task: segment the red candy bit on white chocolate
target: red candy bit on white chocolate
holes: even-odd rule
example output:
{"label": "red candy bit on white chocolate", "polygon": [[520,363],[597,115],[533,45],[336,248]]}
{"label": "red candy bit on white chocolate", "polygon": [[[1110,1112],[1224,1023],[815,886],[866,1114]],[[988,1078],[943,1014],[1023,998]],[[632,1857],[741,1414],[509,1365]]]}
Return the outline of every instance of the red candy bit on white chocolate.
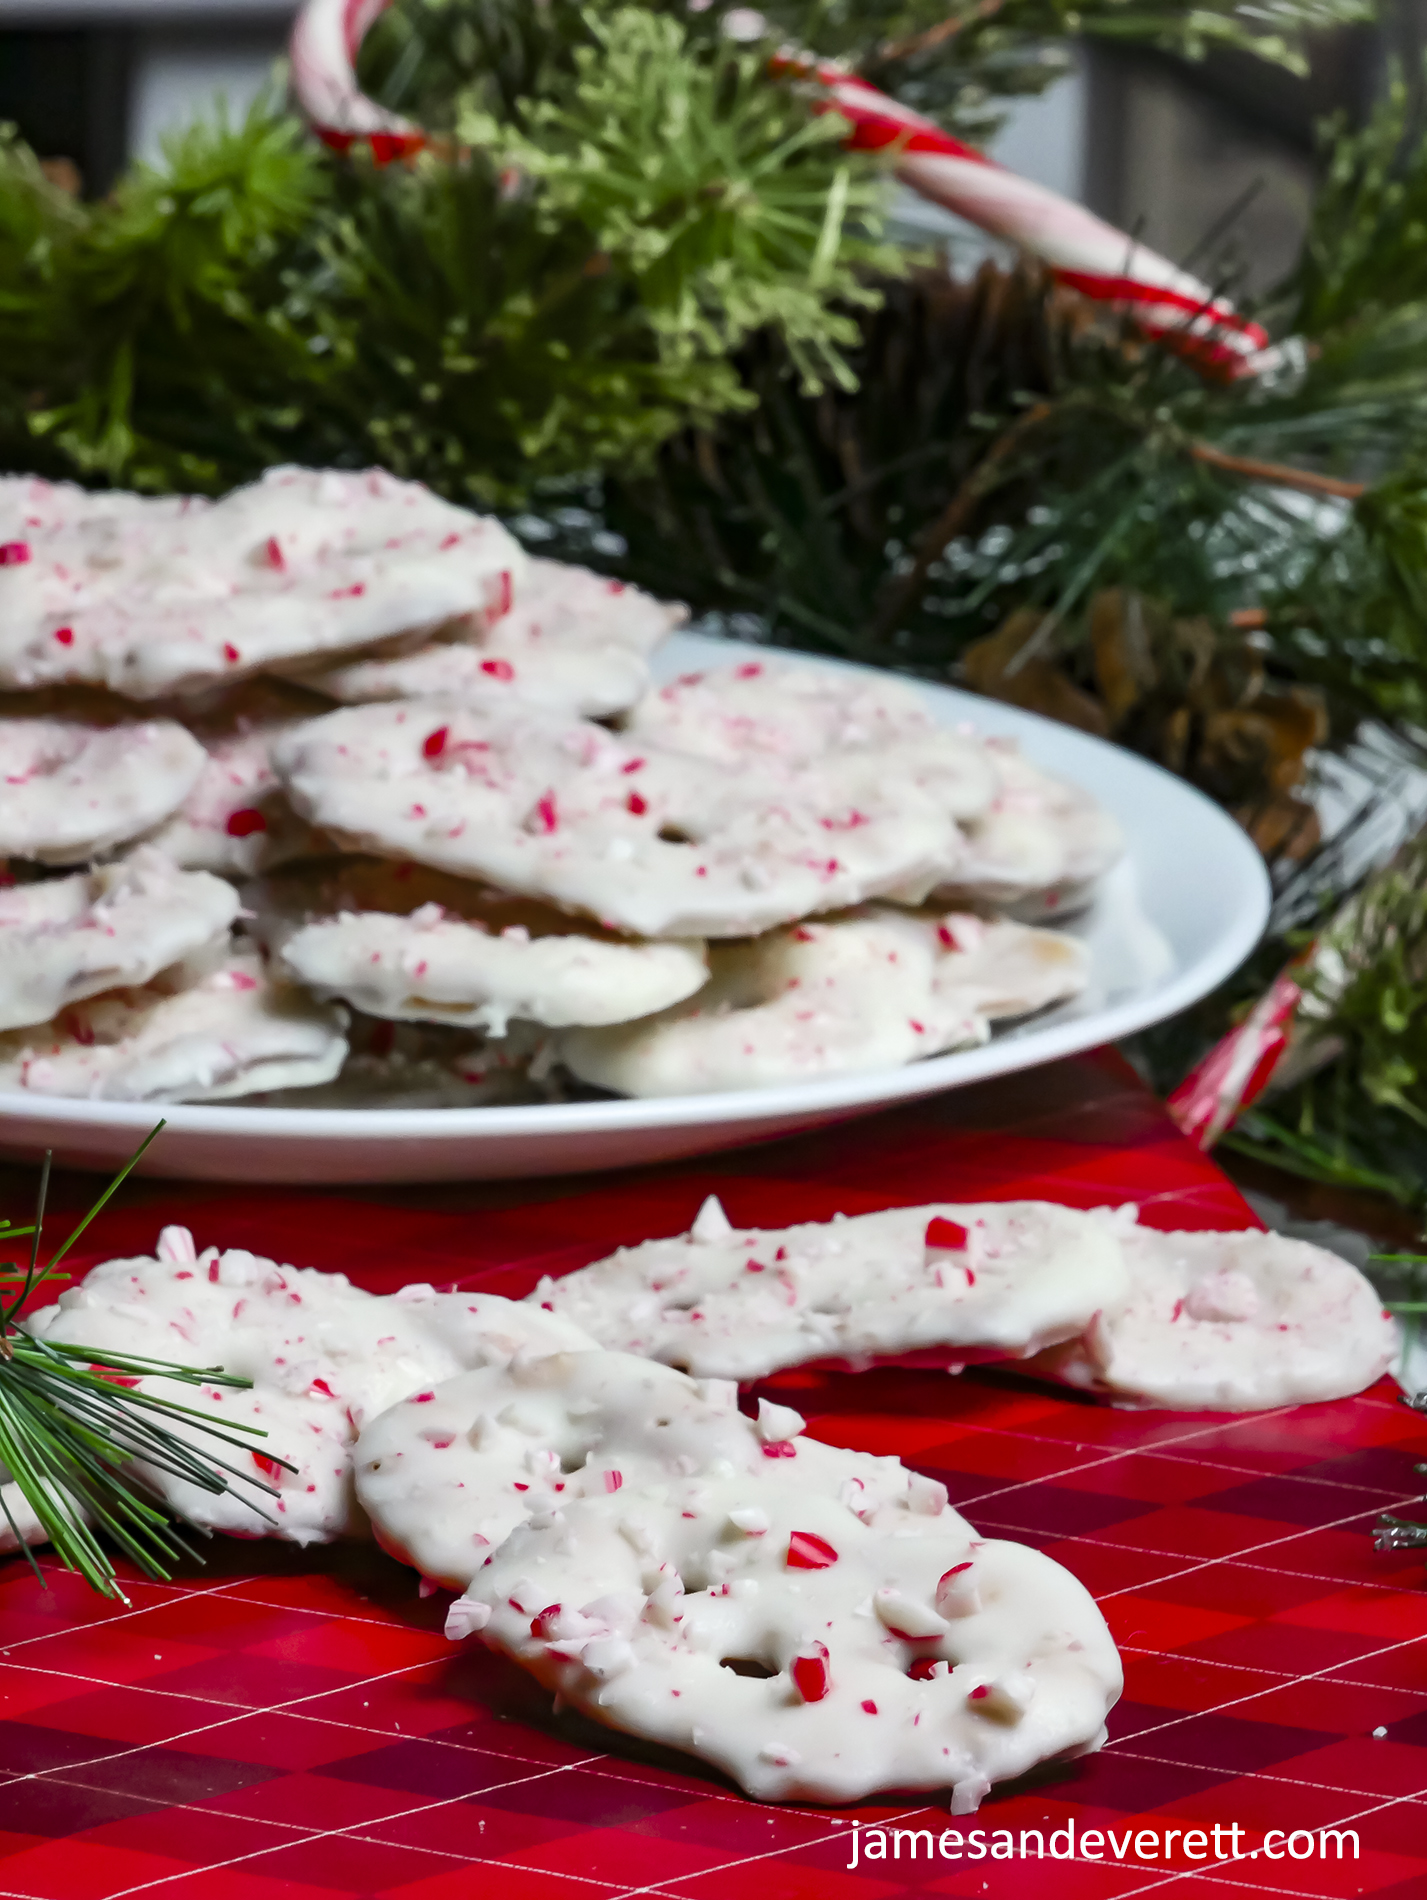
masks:
{"label": "red candy bit on white chocolate", "polygon": [[796,1530],[791,1533],[785,1563],[788,1569],[822,1570],[838,1562],[838,1552],[828,1541],[814,1533]]}
{"label": "red candy bit on white chocolate", "polygon": [[949,1569],[938,1582],[935,1598],[936,1609],[943,1618],[958,1618],[979,1613],[982,1607],[980,1596],[971,1574],[973,1564],[968,1560]]}
{"label": "red candy bit on white chocolate", "polygon": [[925,1244],[930,1249],[942,1251],[957,1251],[966,1249],[969,1237],[968,1229],[964,1225],[940,1216],[935,1216],[927,1224],[925,1235]]}
{"label": "red candy bit on white chocolate", "polygon": [[825,1699],[831,1686],[831,1679],[828,1649],[820,1642],[814,1641],[800,1648],[791,1662],[790,1673],[794,1687],[803,1703],[813,1703]]}

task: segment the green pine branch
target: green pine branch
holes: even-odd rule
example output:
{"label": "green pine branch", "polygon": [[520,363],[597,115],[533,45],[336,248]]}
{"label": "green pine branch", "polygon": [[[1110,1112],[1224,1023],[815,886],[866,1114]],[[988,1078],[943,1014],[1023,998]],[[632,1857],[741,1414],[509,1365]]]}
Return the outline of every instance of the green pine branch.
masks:
{"label": "green pine branch", "polygon": [[[25,1261],[0,1261],[0,1512],[42,1584],[27,1527],[4,1494],[12,1482],[64,1566],[81,1574],[97,1593],[127,1601],[101,1533],[147,1576],[166,1579],[177,1559],[198,1556],[146,1474],[160,1471],[217,1495],[235,1479],[260,1493],[277,1494],[249,1470],[254,1440],[267,1437],[260,1428],[239,1422],[219,1424],[210,1413],[140,1386],[145,1379],[247,1390],[252,1381],[226,1374],[219,1368],[197,1369],[149,1358],[48,1342],[23,1331],[28,1303],[46,1284],[69,1277],[60,1264],[161,1132],[161,1121],[48,1261],[41,1258],[50,1162],[45,1156],[34,1217],[24,1226],[0,1219],[0,1245],[28,1239]],[[219,1444],[244,1455],[248,1463],[237,1466],[216,1451]],[[267,1515],[249,1499],[259,1519]]]}

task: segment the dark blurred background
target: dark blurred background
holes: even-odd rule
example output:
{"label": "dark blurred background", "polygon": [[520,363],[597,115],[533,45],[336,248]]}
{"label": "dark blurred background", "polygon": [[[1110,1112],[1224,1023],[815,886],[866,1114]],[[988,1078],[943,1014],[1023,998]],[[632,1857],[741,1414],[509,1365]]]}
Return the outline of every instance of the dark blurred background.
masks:
{"label": "dark blurred background", "polygon": [[[1314,162],[1313,126],[1324,113],[1341,110],[1357,118],[1380,89],[1394,54],[1413,68],[1421,59],[1427,0],[1404,0],[1387,26],[1324,36],[1310,78],[1299,81],[1244,57],[1218,57],[1198,66],[1093,46],[1067,81],[1016,111],[995,149],[1006,164],[1085,201],[1174,258],[1186,259],[1231,207],[1240,205],[1234,227],[1254,284],[1268,284],[1292,259],[1306,209]],[[128,156],[154,156],[165,131],[189,119],[220,91],[239,110],[271,79],[294,7],[279,0],[0,0],[0,119],[14,121],[43,158],[72,160],[89,195],[105,191]],[[929,215],[912,206],[909,221],[926,225]]]}

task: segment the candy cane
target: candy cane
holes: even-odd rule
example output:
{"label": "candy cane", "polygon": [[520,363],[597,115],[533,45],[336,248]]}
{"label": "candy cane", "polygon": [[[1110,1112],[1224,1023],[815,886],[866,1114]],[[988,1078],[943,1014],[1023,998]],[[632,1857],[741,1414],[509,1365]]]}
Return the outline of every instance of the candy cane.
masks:
{"label": "candy cane", "polygon": [[387,163],[423,149],[429,141],[419,127],[379,106],[359,89],[354,61],[364,36],[392,0],[308,0],[301,8],[292,31],[289,50],[292,88],[299,105],[319,136],[332,148],[343,153],[358,141],[368,142],[378,163]]}
{"label": "candy cane", "polygon": [[[838,112],[850,122],[853,149],[896,152],[896,173],[910,188],[989,232],[1044,259],[1057,280],[1093,299],[1127,311],[1141,329],[1213,374],[1231,377],[1262,372],[1275,359],[1267,334],[1204,284],[1074,202],[1016,175],[835,65],[784,55],[774,61],[774,69],[806,78],[822,90],[814,110]],[[321,138],[339,151],[366,140],[379,163],[410,155],[429,143],[418,126],[378,106],[360,91],[353,63],[364,34],[392,0],[305,0],[292,33],[291,54],[293,86],[298,102]]]}
{"label": "candy cane", "polygon": [[1208,1150],[1266,1090],[1288,1049],[1293,1023],[1303,992],[1293,972],[1302,968],[1297,962],[1281,973],[1243,1021],[1228,1033],[1185,1078],[1165,1102],[1170,1116],[1197,1147]]}

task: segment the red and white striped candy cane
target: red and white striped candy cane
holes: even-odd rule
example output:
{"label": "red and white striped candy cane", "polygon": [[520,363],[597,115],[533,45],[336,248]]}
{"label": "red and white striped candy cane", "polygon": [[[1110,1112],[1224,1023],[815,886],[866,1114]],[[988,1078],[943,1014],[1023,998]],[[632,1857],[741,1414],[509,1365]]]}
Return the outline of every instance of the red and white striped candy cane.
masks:
{"label": "red and white striped candy cane", "polygon": [[1295,1016],[1304,994],[1294,974],[1302,970],[1297,962],[1281,973],[1246,1018],[1215,1045],[1167,1098],[1166,1108],[1181,1130],[1201,1149],[1209,1149],[1267,1089],[1289,1046]]}
{"label": "red and white striped candy cane", "polygon": [[[1126,310],[1141,329],[1218,376],[1255,374],[1275,359],[1266,333],[1201,282],[1071,200],[1016,175],[836,66],[785,54],[774,65],[816,83],[822,94],[814,109],[841,113],[853,127],[849,143],[855,150],[895,150],[897,175],[911,188],[970,222],[1046,261],[1057,279],[1092,299]],[[353,63],[364,34],[392,0],[304,0],[290,45],[293,85],[298,102],[320,136],[339,151],[366,140],[381,162],[417,151],[428,142],[419,127],[381,108],[360,91]]]}
{"label": "red and white striped candy cane", "polygon": [[379,106],[359,89],[354,61],[365,34],[392,0],[305,0],[291,33],[289,52],[293,93],[309,122],[326,144],[343,153],[358,141],[369,142],[379,164],[411,155],[427,146],[427,138],[419,127]]}

